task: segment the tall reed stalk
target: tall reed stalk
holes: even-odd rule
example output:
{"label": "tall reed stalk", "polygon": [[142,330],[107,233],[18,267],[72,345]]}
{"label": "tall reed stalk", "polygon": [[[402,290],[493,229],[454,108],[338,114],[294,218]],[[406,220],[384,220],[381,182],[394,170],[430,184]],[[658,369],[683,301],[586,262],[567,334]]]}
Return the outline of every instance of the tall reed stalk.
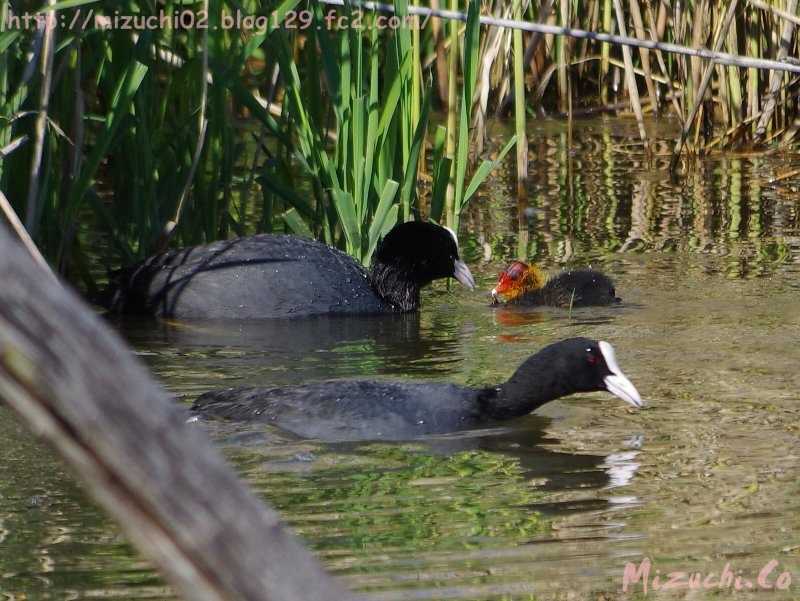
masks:
{"label": "tall reed stalk", "polygon": [[[526,111],[524,85],[523,56],[523,43],[521,30],[514,30],[513,36],[514,86],[514,105],[516,140],[517,192],[518,204],[524,205],[527,201],[528,157],[528,147],[526,131]],[[521,0],[516,0],[513,13],[515,19],[521,19],[522,15]]]}

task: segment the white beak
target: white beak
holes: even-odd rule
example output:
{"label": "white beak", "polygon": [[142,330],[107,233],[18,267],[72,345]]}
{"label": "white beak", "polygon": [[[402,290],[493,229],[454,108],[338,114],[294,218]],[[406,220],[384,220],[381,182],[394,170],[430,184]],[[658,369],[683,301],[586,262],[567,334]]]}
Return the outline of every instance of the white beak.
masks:
{"label": "white beak", "polygon": [[639,408],[643,407],[644,403],[634,385],[621,371],[616,361],[614,350],[611,344],[604,341],[600,341],[599,346],[608,368],[613,373],[603,378],[607,391],[635,407]]}
{"label": "white beak", "polygon": [[457,260],[454,263],[454,278],[463,285],[471,290],[475,290],[475,281],[467,265],[463,261]]}

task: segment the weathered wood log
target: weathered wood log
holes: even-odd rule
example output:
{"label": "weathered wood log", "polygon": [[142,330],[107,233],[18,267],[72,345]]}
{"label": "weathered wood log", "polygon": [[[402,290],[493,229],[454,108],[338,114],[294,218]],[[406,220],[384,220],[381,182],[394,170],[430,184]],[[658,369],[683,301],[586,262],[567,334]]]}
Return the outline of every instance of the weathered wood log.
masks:
{"label": "weathered wood log", "polygon": [[119,337],[71,291],[51,277],[29,255],[4,226],[0,225],[0,398],[16,411],[36,434],[49,443],[73,469],[91,495],[111,514],[141,551],[152,558],[183,597],[192,600],[320,600],[353,599],[352,595],[325,573],[317,561],[282,524],[276,512],[266,507],[241,483],[199,427],[186,423],[186,413],[169,399]]}

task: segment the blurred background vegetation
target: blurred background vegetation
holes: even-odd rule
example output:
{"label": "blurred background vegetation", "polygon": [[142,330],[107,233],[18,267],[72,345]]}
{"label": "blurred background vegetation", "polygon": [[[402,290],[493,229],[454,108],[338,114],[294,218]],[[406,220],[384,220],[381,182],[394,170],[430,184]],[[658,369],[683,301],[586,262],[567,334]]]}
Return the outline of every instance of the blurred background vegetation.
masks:
{"label": "blurred background vegetation", "polygon": [[[395,0],[395,10],[406,27],[379,26],[377,14],[350,6],[333,8],[313,1],[243,2],[212,0],[193,2],[50,0],[46,3],[0,0],[0,188],[51,265],[92,293],[106,268],[129,263],[163,248],[258,232],[287,231],[319,238],[367,262],[380,236],[399,220],[427,217],[457,228],[461,214],[480,185],[517,145],[517,196],[525,197],[528,157],[526,127],[532,119],[552,117],[570,120],[600,113],[635,114],[640,124],[647,113],[675,121],[687,133],[683,158],[724,149],[760,147],[769,150],[798,143],[798,75],[718,64],[707,68],[701,59],[633,48],[627,58],[619,46],[478,25],[478,14],[520,19],[721,50],[735,54],[791,61],[798,56],[796,0],[749,1],[591,0],[491,0],[425,0],[424,6],[468,12],[467,22],[407,17],[407,0]],[[493,117],[513,118],[516,134],[487,144],[487,124]],[[173,16],[155,27],[121,28],[120,16]],[[36,13],[54,18],[56,27],[25,27],[13,18]],[[108,241],[108,248],[93,248],[98,234]],[[633,142],[648,146],[646,127]]]}

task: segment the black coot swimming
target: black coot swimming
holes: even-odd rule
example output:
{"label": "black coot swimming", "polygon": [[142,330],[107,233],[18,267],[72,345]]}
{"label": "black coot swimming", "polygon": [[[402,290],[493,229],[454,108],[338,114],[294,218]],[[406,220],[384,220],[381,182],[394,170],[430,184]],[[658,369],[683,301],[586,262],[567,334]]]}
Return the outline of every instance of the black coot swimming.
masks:
{"label": "black coot swimming", "polygon": [[348,255],[320,242],[287,235],[263,234],[170,251],[151,257],[117,274],[108,295],[111,312],[141,314],[188,319],[253,319],[335,314],[372,314],[418,310],[420,289],[435,279],[453,277],[470,289],[474,289],[474,280],[466,264],[460,260],[456,238],[451,230],[428,222],[407,222],[396,226],[379,242],[368,270]]}
{"label": "black coot swimming", "polygon": [[621,302],[616,293],[613,281],[603,273],[592,269],[585,269],[564,271],[555,276],[548,278],[534,265],[530,266],[520,261],[514,261],[500,274],[497,286],[491,291],[493,302],[497,303],[501,300],[510,305],[543,305],[561,307],[602,306]]}
{"label": "black coot swimming", "polygon": [[527,359],[504,384],[483,388],[474,388],[442,383],[421,383],[356,380],[329,381],[284,388],[247,387],[212,391],[199,396],[192,408],[197,414],[247,422],[267,422],[302,437],[331,441],[356,440],[406,440],[420,435],[444,433],[473,428],[497,420],[503,420],[525,415],[551,400],[578,392],[607,391],[636,407],[642,407],[643,403],[635,387],[619,368],[610,343],[582,338],[574,338],[551,344]]}

